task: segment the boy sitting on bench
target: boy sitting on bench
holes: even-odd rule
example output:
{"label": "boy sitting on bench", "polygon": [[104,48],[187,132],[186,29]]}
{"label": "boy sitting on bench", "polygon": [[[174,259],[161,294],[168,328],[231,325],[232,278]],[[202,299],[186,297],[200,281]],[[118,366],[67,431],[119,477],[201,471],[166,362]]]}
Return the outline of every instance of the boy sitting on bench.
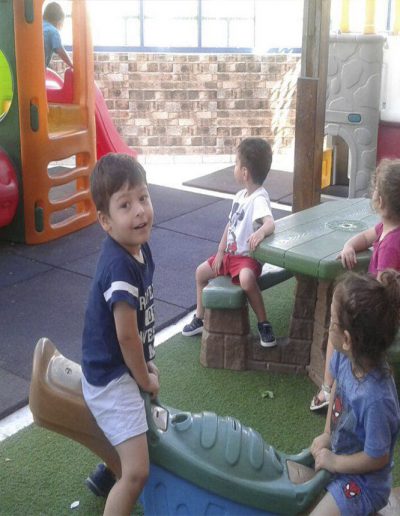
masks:
{"label": "boy sitting on bench", "polygon": [[183,328],[182,334],[187,337],[202,333],[203,327],[204,308],[202,302],[202,291],[211,279],[220,275],[231,276],[233,283],[239,284],[246,294],[250,304],[257,317],[261,347],[272,347],[276,345],[276,341],[272,327],[268,320],[257,278],[261,273],[262,268],[260,263],[250,256],[262,240],[274,232],[275,226],[271,210],[269,195],[262,185],[266,178],[272,162],[272,151],[268,142],[260,138],[251,137],[243,140],[239,145],[237,149],[234,177],[238,184],[245,187],[235,195],[228,221],[223,234],[216,254],[198,266],[196,273],[197,303],[196,313],[190,323]]}

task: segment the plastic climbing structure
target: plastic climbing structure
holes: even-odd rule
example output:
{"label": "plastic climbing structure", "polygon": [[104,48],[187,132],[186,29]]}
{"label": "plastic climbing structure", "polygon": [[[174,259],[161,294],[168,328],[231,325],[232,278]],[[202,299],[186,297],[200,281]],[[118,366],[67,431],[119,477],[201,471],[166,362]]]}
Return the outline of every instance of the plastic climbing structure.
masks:
{"label": "plastic climbing structure", "polygon": [[42,19],[43,0],[2,0],[0,22],[0,238],[30,244],[47,242],[82,228],[93,222],[96,216],[89,192],[89,177],[96,158],[93,74],[92,49],[85,0],[72,0],[72,15],[74,77],[72,89],[72,97],[68,103],[47,102],[43,44]]}

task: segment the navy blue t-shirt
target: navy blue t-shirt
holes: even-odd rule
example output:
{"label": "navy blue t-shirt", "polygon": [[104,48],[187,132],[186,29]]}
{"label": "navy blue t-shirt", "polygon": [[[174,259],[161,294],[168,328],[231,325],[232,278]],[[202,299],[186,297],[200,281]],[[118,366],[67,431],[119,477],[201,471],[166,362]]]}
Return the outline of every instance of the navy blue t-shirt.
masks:
{"label": "navy blue t-shirt", "polygon": [[124,361],[117,336],[113,312],[113,307],[116,302],[125,301],[136,310],[138,327],[143,345],[146,362],[154,358],[154,315],[153,282],[154,264],[149,246],[145,244],[141,247],[144,263],[139,262],[126,250],[108,235],[104,242],[89,295],[84,324],[82,352],[82,370],[86,379],[91,385],[104,386],[114,379],[129,371]]}

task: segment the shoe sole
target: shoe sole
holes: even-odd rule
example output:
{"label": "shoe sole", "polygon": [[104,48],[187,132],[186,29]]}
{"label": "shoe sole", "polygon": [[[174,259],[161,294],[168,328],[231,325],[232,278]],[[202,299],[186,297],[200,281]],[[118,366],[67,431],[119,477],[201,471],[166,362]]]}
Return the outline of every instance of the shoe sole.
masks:
{"label": "shoe sole", "polygon": [[310,405],[310,410],[312,411],[316,411],[321,410],[329,406],[329,401],[324,401],[317,405],[313,404]]}
{"label": "shoe sole", "polygon": [[182,331],[182,335],[185,336],[192,336],[200,334],[202,334],[203,330],[203,327],[193,330],[189,331]]}
{"label": "shoe sole", "polygon": [[265,342],[260,340],[260,345],[264,348],[271,348],[277,346],[277,342],[276,340],[271,342]]}
{"label": "shoe sole", "polygon": [[85,484],[92,493],[96,496],[101,497],[105,497],[107,496],[104,492],[100,490],[96,484],[88,477],[85,481]]}

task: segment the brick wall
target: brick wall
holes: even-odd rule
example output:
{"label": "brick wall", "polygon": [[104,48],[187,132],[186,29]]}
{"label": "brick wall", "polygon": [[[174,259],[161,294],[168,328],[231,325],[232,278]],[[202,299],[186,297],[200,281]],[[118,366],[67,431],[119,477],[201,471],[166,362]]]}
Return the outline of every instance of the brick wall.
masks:
{"label": "brick wall", "polygon": [[104,96],[113,121],[127,144],[143,154],[234,154],[235,147],[243,137],[255,135],[265,137],[273,144],[275,153],[283,153],[293,147],[295,112],[295,90],[300,58],[294,55],[198,54],[95,53],[95,79]]}

